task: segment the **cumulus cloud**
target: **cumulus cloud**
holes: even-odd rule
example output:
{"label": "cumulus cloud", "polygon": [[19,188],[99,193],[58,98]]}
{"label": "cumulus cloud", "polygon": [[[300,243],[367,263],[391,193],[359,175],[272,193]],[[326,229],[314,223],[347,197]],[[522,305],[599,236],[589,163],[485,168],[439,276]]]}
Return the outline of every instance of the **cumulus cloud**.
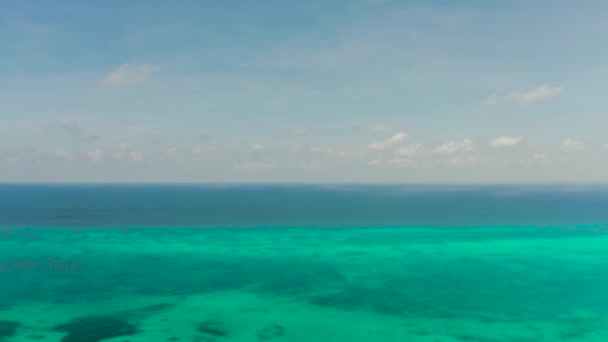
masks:
{"label": "cumulus cloud", "polygon": [[503,136],[494,140],[490,143],[490,147],[495,148],[503,148],[512,147],[520,143],[523,139],[522,137],[515,137]]}
{"label": "cumulus cloud", "polygon": [[523,105],[529,104],[537,101],[548,100],[559,95],[563,92],[563,87],[553,87],[543,86],[526,92],[521,92],[517,91],[510,94],[508,98],[512,101],[518,104]]}
{"label": "cumulus cloud", "polygon": [[144,160],[143,154],[135,151],[131,151],[131,147],[128,143],[120,142],[116,150],[111,154],[111,158],[115,160],[135,162],[140,162]]}
{"label": "cumulus cloud", "polygon": [[142,154],[138,152],[131,151],[129,155],[129,157],[130,161],[135,162],[142,162],[144,158]]}
{"label": "cumulus cloud", "polygon": [[461,142],[449,142],[441,145],[437,147],[434,151],[436,153],[449,155],[461,153],[465,153],[473,150],[475,147],[474,143],[469,139],[465,139]]}
{"label": "cumulus cloud", "polygon": [[499,100],[498,96],[495,94],[493,94],[489,96],[489,97],[482,101],[482,105],[486,105],[489,106],[498,104]]}
{"label": "cumulus cloud", "polygon": [[99,162],[103,160],[105,156],[105,151],[101,149],[95,149],[91,150],[82,150],[82,154],[89,160],[93,162]]}
{"label": "cumulus cloud", "polygon": [[164,153],[165,160],[171,160],[176,162],[179,164],[185,165],[188,164],[189,160],[186,156],[181,148],[175,147],[170,147],[165,150]]}
{"label": "cumulus cloud", "polygon": [[535,102],[549,100],[562,94],[565,88],[561,87],[556,87],[542,86],[537,88],[526,91],[514,91],[508,95],[502,96],[495,94],[490,95],[489,97],[482,101],[482,105],[488,105],[486,106],[496,105],[500,103],[513,103],[519,105],[527,105]]}
{"label": "cumulus cloud", "polygon": [[376,166],[381,164],[382,162],[382,160],[380,159],[376,159],[366,162],[366,165],[372,166]]}
{"label": "cumulus cloud", "polygon": [[543,153],[534,153],[532,156],[532,161],[528,164],[531,166],[543,166],[548,164],[549,160],[549,159],[547,155]]}
{"label": "cumulus cloud", "polygon": [[398,146],[408,138],[407,134],[403,132],[400,132],[396,134],[385,140],[378,142],[371,143],[369,146],[369,149],[374,150],[385,150],[394,148]]}
{"label": "cumulus cloud", "polygon": [[56,158],[68,161],[74,160],[75,158],[73,155],[63,150],[58,150],[53,153],[53,154]]}
{"label": "cumulus cloud", "polygon": [[401,147],[395,151],[395,155],[396,154],[400,156],[409,157],[421,154],[425,151],[423,151],[423,146],[420,144],[410,144],[412,145],[408,145]]}
{"label": "cumulus cloud", "polygon": [[79,153],[75,154],[68,152],[64,150],[57,150],[52,154],[55,158],[66,161],[73,161],[77,160],[80,161],[85,160],[93,162],[98,162],[102,161],[105,157],[106,153],[103,149],[95,149],[89,150],[85,149],[81,149]]}
{"label": "cumulus cloud", "polygon": [[109,86],[124,86],[142,84],[149,82],[152,78],[154,74],[160,71],[160,67],[155,65],[147,64],[124,64],[110,73],[101,80],[102,84]]}
{"label": "cumulus cloud", "polygon": [[261,151],[265,149],[265,145],[261,144],[255,144],[251,146],[251,148],[252,150],[258,152],[256,151]]}
{"label": "cumulus cloud", "polygon": [[164,151],[164,153],[166,156],[170,156],[174,157],[180,155],[180,154],[179,150],[175,147],[170,147]]}
{"label": "cumulus cloud", "polygon": [[276,163],[270,162],[242,162],[244,163],[239,163],[235,165],[236,170],[237,169],[246,170],[250,170],[254,171],[259,170],[263,170],[272,169],[276,167]]}
{"label": "cumulus cloud", "polygon": [[582,141],[578,141],[569,139],[567,139],[560,145],[560,149],[564,152],[570,152],[581,151],[585,149],[585,145]]}

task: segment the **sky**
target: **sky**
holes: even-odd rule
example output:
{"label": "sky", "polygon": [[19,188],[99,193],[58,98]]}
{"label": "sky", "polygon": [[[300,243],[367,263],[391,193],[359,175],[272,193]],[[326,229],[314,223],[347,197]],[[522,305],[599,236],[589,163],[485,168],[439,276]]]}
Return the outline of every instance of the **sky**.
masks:
{"label": "sky", "polygon": [[0,2],[0,182],[220,182],[507,183],[608,182],[608,43],[608,2],[601,0],[467,1],[331,0],[286,1],[194,0],[166,1],[4,0]]}

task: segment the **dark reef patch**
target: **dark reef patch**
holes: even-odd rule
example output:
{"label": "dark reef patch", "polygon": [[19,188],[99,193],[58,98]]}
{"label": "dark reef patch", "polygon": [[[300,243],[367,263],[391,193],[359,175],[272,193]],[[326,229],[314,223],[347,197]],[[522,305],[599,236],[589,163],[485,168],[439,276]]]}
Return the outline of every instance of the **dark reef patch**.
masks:
{"label": "dark reef patch", "polygon": [[373,311],[384,314],[403,316],[412,311],[422,311],[418,307],[422,305],[416,301],[415,296],[396,288],[389,286],[380,287],[380,290],[373,288],[367,288],[355,286],[351,286],[339,291],[315,296],[310,298],[310,302],[315,305],[326,307],[332,307],[340,310],[349,311],[360,310]]}
{"label": "dark reef patch", "polygon": [[216,341],[216,338],[211,336],[196,336],[192,338],[192,342],[212,342]]}
{"label": "dark reef patch", "polygon": [[[121,253],[104,253],[91,251],[86,253],[62,258],[61,264],[53,263],[49,267],[35,268],[36,277],[31,277],[33,270],[25,268],[28,264],[19,268],[11,267],[0,271],[9,281],[0,282],[0,308],[7,308],[22,300],[47,302],[53,304],[79,304],[114,298],[129,293],[168,297],[173,297],[227,290],[242,289],[275,295],[302,295],[322,289],[345,286],[348,278],[332,264],[308,258],[245,257],[237,255],[202,255],[175,256],[158,253],[142,253],[134,255]],[[48,263],[50,252],[43,250],[29,257],[35,265]],[[78,269],[74,270],[66,265],[82,265]],[[52,281],[39,282],[35,279],[48,279]],[[9,260],[17,259],[21,256],[10,256]],[[154,307],[149,310],[163,309]],[[187,280],[183,279],[187,273]]]}
{"label": "dark reef patch", "polygon": [[258,341],[264,341],[272,339],[279,338],[285,335],[286,329],[285,327],[277,323],[270,323],[267,325],[258,332],[256,336],[257,336]]}
{"label": "dark reef patch", "polygon": [[152,314],[166,310],[175,306],[174,304],[160,303],[159,304],[155,304],[151,305],[138,309],[139,312],[148,313],[148,314]]}
{"label": "dark reef patch", "polygon": [[560,339],[565,340],[583,340],[588,339],[588,335],[594,332],[604,331],[605,322],[601,319],[592,319],[572,318],[569,319],[565,319],[561,321],[561,330],[558,335]]}
{"label": "dark reef patch", "polygon": [[69,333],[62,339],[62,342],[95,342],[118,337],[135,335],[137,332],[137,327],[128,321],[122,318],[114,316],[88,316],[74,319],[65,324],[59,325],[52,330],[56,331]]}
{"label": "dark reef patch", "polygon": [[174,304],[160,303],[159,304],[155,304],[147,306],[137,309],[120,312],[120,316],[131,319],[136,320],[140,320],[145,318],[149,316],[157,314],[176,306]]}
{"label": "dark reef patch", "polygon": [[477,336],[469,335],[455,335],[453,336],[460,340],[466,342],[499,342],[503,340],[498,339],[481,337]]}
{"label": "dark reef patch", "polygon": [[196,325],[196,329],[198,332],[217,337],[227,337],[228,333],[224,326],[221,322],[213,320],[209,320],[204,322],[203,322]]}
{"label": "dark reef patch", "polygon": [[17,330],[21,325],[21,323],[14,321],[6,321],[0,320],[0,340],[4,338],[11,337],[15,335]]}

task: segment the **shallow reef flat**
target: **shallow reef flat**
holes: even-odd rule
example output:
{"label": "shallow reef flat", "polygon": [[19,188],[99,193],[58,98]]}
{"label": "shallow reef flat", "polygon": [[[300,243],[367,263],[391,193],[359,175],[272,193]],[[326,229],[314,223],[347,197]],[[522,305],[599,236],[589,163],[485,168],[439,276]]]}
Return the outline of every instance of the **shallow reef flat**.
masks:
{"label": "shallow reef flat", "polygon": [[216,229],[130,228],[0,228],[0,341],[94,342],[183,341],[193,342],[248,341],[421,341],[425,342],[558,341],[608,341],[608,235],[604,225],[554,227],[516,226],[442,228],[418,227],[313,229],[309,228],[228,228]]}

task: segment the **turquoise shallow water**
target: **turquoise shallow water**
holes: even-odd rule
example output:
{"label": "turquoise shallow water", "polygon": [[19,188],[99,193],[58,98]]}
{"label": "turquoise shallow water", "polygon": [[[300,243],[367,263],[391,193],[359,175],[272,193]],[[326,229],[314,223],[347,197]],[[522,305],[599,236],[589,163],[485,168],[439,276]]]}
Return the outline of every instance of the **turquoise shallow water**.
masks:
{"label": "turquoise shallow water", "polygon": [[[155,204],[132,202],[140,190],[108,189],[13,187],[0,194],[3,215],[0,219],[0,341],[191,341],[195,342],[246,341],[602,341],[608,340],[608,228],[605,222],[606,194],[600,189],[512,191],[507,197],[505,188],[428,191],[421,197],[410,191],[401,196],[382,188],[347,190],[356,203],[349,203],[342,190],[281,189],[282,193],[247,189],[251,198],[265,198],[250,208],[233,206],[210,219],[192,209],[186,218],[175,216],[176,226],[168,225],[172,211],[154,212]],[[217,193],[190,189],[168,196],[205,213],[212,212],[201,203],[215,203],[206,197]],[[273,213],[264,203],[288,202],[281,207],[287,211],[294,202],[310,204],[307,209],[293,207],[291,213]],[[336,203],[337,215],[329,204],[320,200],[330,196],[347,202]],[[236,225],[228,213],[247,218],[249,224]],[[408,218],[412,221],[428,221],[429,225],[397,225]],[[8,196],[15,193],[31,202],[9,201]],[[389,205],[365,210],[365,202]],[[325,216],[307,217],[301,213],[325,212]],[[418,198],[426,205],[407,207]],[[448,207],[449,200],[469,201]],[[353,218],[367,217],[359,227]],[[162,189],[146,189],[150,192],[162,194]],[[497,224],[487,224],[493,214]],[[155,216],[160,224],[150,225]]]}

